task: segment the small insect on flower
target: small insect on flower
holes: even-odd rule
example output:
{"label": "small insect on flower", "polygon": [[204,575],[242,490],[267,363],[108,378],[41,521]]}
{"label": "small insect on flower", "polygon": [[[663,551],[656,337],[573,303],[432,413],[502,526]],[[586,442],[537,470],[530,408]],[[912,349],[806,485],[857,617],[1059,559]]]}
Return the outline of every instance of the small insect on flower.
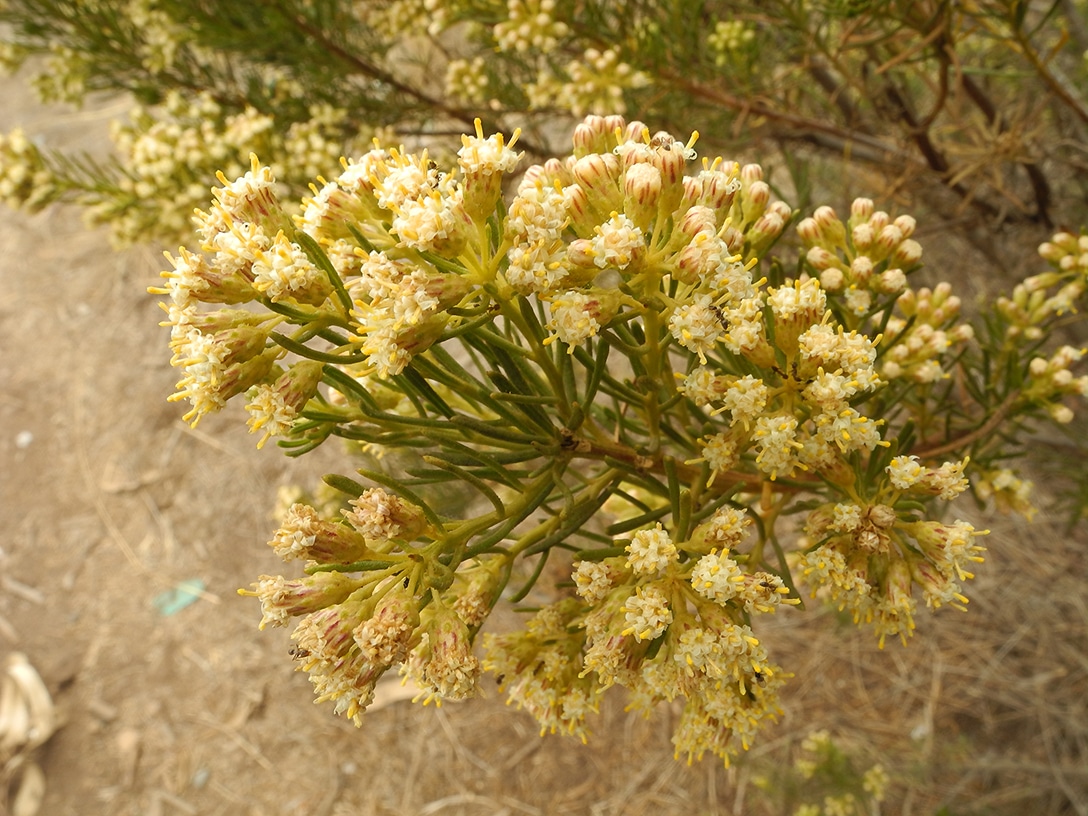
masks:
{"label": "small insect on flower", "polygon": [[728,323],[721,308],[718,304],[711,304],[710,309],[723,329],[727,332],[729,328]]}

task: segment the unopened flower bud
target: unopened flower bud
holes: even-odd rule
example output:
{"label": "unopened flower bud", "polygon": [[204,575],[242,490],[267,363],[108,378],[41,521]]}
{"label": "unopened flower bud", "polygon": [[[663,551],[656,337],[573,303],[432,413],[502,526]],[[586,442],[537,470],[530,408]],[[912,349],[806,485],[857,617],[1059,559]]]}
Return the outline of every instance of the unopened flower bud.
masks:
{"label": "unopened flower bud", "polygon": [[623,142],[643,142],[648,135],[648,129],[645,124],[637,119],[626,124],[622,129],[622,138]]}
{"label": "unopened flower bud", "polygon": [[880,211],[875,211],[870,217],[868,223],[873,232],[878,235],[883,229],[891,224],[890,216],[886,212]]}
{"label": "unopened flower bud", "polygon": [[906,289],[897,299],[897,305],[904,315],[909,317],[917,313],[918,309],[918,296],[912,289]]}
{"label": "unopened flower bud", "polygon": [[833,208],[825,205],[817,208],[812,217],[818,225],[823,240],[827,246],[839,247],[845,243],[845,227],[839,219]]}
{"label": "unopened flower bud", "polygon": [[620,209],[622,205],[622,199],[617,180],[620,172],[620,162],[618,157],[611,153],[591,154],[579,159],[572,168],[573,176],[586,192],[592,205],[601,211],[608,212]]}
{"label": "unopened flower bud", "polygon": [[901,242],[896,248],[890,258],[890,262],[900,266],[909,268],[917,264],[921,259],[923,251],[921,244],[912,239],[908,239]]}
{"label": "unopened flower bud", "polygon": [[850,220],[852,224],[856,224],[868,221],[874,211],[874,203],[871,199],[865,198],[856,198],[851,205],[851,215]]}
{"label": "unopened flower bud", "polygon": [[590,115],[577,125],[573,134],[573,154],[580,158],[586,155],[604,153],[611,151],[615,144],[615,132],[617,128],[623,129],[626,125],[621,117],[604,117],[596,115]]}
{"label": "unopened flower bud", "polygon": [[1068,253],[1056,241],[1042,243],[1038,248],[1038,254],[1044,259],[1051,262],[1058,262]]}
{"label": "unopened flower bud", "polygon": [[785,227],[785,222],[777,212],[765,212],[748,231],[747,236],[754,249],[761,249],[771,243],[781,234]]}
{"label": "unopened flower bud", "polygon": [[806,217],[799,222],[796,227],[796,231],[799,238],[805,243],[811,245],[819,243],[821,239],[821,232],[819,226],[813,217]]}
{"label": "unopened flower bud", "polygon": [[764,181],[755,181],[750,185],[745,194],[745,218],[749,219],[757,217],[765,212],[770,199],[770,187]]}
{"label": "unopened flower bud", "polygon": [[718,235],[731,253],[738,253],[743,246],[745,237],[743,233],[731,224],[727,224],[720,229]]}
{"label": "unopened flower bud", "polygon": [[938,308],[933,310],[931,318],[934,325],[940,325],[945,323],[955,317],[959,313],[961,305],[961,299],[957,296],[951,296],[941,304]]}
{"label": "unopened flower bud", "polygon": [[852,280],[859,285],[864,285],[869,281],[873,273],[874,264],[871,258],[866,255],[858,255],[851,263],[850,272]]}
{"label": "unopened flower bud", "polygon": [[875,238],[875,234],[868,223],[861,223],[854,226],[851,231],[851,241],[856,251],[860,253],[867,253],[871,251],[874,245]]}
{"label": "unopened flower bud", "polygon": [[769,204],[767,211],[775,213],[785,222],[790,221],[793,217],[794,213],[788,204],[782,201],[774,201]]}
{"label": "unopened flower bud", "polygon": [[563,193],[571,223],[579,236],[593,235],[595,227],[599,224],[599,220],[590,201],[589,194],[580,184],[575,183],[564,187]]}
{"label": "unopened flower bud", "polygon": [[1055,403],[1048,406],[1048,412],[1053,420],[1060,424],[1069,424],[1074,418],[1074,412],[1066,406],[1060,403]]}
{"label": "unopened flower bud", "polygon": [[831,269],[839,269],[841,265],[841,261],[835,254],[821,246],[813,246],[806,252],[806,260],[815,270],[820,271]]}
{"label": "unopened flower bud", "polygon": [[903,240],[903,236],[900,230],[891,223],[881,229],[877,237],[877,245],[883,250],[882,254],[886,256],[892,252],[899,244]]}
{"label": "unopened flower bud", "polygon": [[900,215],[892,222],[900,231],[904,239],[911,237],[916,229],[916,221],[911,215]]}
{"label": "unopened flower bud", "polygon": [[841,291],[845,282],[845,278],[841,269],[835,267],[831,267],[823,270],[820,274],[819,279],[822,287],[829,292],[836,293]]}
{"label": "unopened flower bud", "polygon": [[658,168],[650,164],[641,163],[630,166],[624,177],[624,212],[641,230],[647,230],[658,212],[658,207],[662,192],[662,175]]}
{"label": "unopened flower bud", "polygon": [[661,199],[661,209],[665,212],[672,212],[679,206],[684,194],[684,174],[687,161],[688,151],[681,145],[665,134],[668,140],[654,150],[650,163],[660,171],[662,188],[660,195]]}
{"label": "unopened flower bud", "polygon": [[567,164],[555,158],[550,158],[542,165],[532,165],[524,173],[518,185],[518,190],[531,187],[552,187],[558,180],[563,187],[572,182]]}
{"label": "unopened flower bud", "polygon": [[1052,242],[1068,252],[1074,252],[1078,249],[1079,241],[1078,236],[1072,234],[1067,232],[1060,232],[1051,237]]}
{"label": "unopened flower bud", "polygon": [[763,168],[758,164],[748,164],[741,167],[740,172],[740,176],[744,184],[749,186],[754,183],[763,179]]}
{"label": "unopened flower bud", "polygon": [[1052,272],[1048,272],[1029,277],[1022,281],[1020,285],[1024,287],[1027,292],[1033,292],[1053,286],[1063,280],[1063,276],[1058,273]]}
{"label": "unopened flower bud", "polygon": [[947,338],[953,344],[958,344],[970,341],[976,336],[973,327],[969,324],[961,324],[950,328],[947,332]]}
{"label": "unopened flower bud", "polygon": [[905,274],[902,269],[897,268],[888,269],[879,276],[879,289],[882,293],[889,294],[897,294],[903,291],[907,284],[907,279]]}
{"label": "unopened flower bud", "polygon": [[931,301],[932,307],[938,307],[946,301],[953,297],[951,284],[945,280],[936,285],[932,291],[932,299]]}

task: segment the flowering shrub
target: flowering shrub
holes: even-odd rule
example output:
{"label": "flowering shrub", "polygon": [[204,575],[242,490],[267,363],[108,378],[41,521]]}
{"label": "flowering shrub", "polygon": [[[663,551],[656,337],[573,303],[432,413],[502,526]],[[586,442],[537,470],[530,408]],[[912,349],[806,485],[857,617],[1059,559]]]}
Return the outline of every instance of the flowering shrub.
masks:
{"label": "flowering shrub", "polygon": [[[262,576],[248,593],[262,603],[262,626],[296,623],[294,657],[319,696],[358,724],[381,675],[397,666],[433,700],[471,696],[482,670],[494,671],[509,697],[548,729],[583,737],[605,690],[623,685],[637,710],[680,699],[684,707],[674,737],[677,757],[735,756],[779,710],[778,693],[789,676],[757,638],[760,617],[813,596],[827,599],[884,640],[912,636],[919,605],[965,607],[967,584],[982,557],[981,531],[943,511],[975,481],[977,493],[1028,511],[1027,486],[1002,464],[1037,420],[1069,421],[1073,396],[1088,394],[1088,377],[1071,373],[1083,349],[1042,349],[1056,317],[1084,296],[1086,239],[1060,233],[1042,251],[1056,269],[1019,286],[978,331],[962,320],[950,285],[914,289],[909,282],[923,255],[911,216],[893,217],[858,198],[845,221],[826,205],[804,218],[773,196],[759,166],[715,159],[696,164],[696,135],[686,142],[616,116],[591,115],[574,130],[572,155],[531,166],[517,177],[519,136],[463,136],[455,167],[441,166],[426,153],[374,145],[296,206],[281,199],[271,169],[257,161],[237,180],[221,175],[210,209],[197,213],[198,249],[180,249],[163,275],[174,365],[183,371],[174,399],[188,399],[193,424],[237,397],[245,400],[250,430],[297,456],[335,436],[389,456],[351,474],[325,477],[341,498],[320,507],[293,503],[269,543],[285,561],[302,561],[301,576]],[[526,600],[550,559],[560,562],[563,578],[518,632],[483,635],[482,662],[472,647],[495,604]],[[471,490],[479,499],[441,506],[438,485]]]}
{"label": "flowering shrub", "polygon": [[1083,22],[1083,1],[1067,0],[1055,5],[989,0],[974,3],[719,1],[696,3],[625,0],[276,0],[245,8],[224,0],[6,0],[0,6],[0,68],[29,64],[42,100],[79,103],[95,91],[130,93],[138,103],[127,124],[117,124],[117,162],[100,164],[52,153],[32,139],[33,184],[0,153],[0,186],[9,171],[19,176],[19,205],[32,207],[58,199],[80,201],[123,242],[179,238],[190,203],[205,195],[217,167],[234,176],[251,150],[259,154],[296,198],[332,156],[353,155],[375,135],[426,136],[467,127],[480,114],[491,129],[525,128],[521,146],[540,162],[560,149],[552,139],[570,117],[631,111],[657,126],[675,129],[695,120],[715,139],[715,151],[762,142],[805,152],[807,169],[861,163],[881,178],[881,192],[939,200],[934,187],[949,192],[961,210],[991,222],[1084,223],[1079,176],[1088,106],[1082,91],[1088,72],[1088,31]]}

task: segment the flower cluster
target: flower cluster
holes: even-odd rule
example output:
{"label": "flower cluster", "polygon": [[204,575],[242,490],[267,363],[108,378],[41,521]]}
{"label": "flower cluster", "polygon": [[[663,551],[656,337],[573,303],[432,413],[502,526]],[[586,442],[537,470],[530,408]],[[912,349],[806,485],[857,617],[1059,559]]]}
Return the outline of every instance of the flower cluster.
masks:
{"label": "flower cluster", "polygon": [[912,238],[916,225],[914,218],[904,215],[893,219],[885,212],[876,210],[871,199],[856,199],[851,206],[851,216],[844,225],[830,207],[823,206],[798,224],[798,234],[807,248],[806,259],[829,294],[833,295],[846,324],[861,327],[869,317],[876,325],[887,303],[894,298],[897,313],[885,321],[881,338],[882,376],[889,380],[908,378],[918,383],[933,383],[946,375],[940,359],[974,337],[970,324],[957,323],[961,302],[946,282],[930,290],[909,288],[906,276],[918,266],[923,251],[919,243]]}
{"label": "flower cluster", "polygon": [[1022,396],[1028,403],[1044,406],[1052,419],[1061,424],[1066,424],[1072,421],[1074,415],[1073,410],[1062,402],[1061,398],[1066,395],[1088,396],[1088,375],[1074,376],[1071,367],[1085,356],[1087,349],[1062,346],[1048,359],[1044,357],[1035,357],[1031,359],[1028,369],[1029,377]]}
{"label": "flower cluster", "polygon": [[992,498],[998,510],[1005,512],[1017,512],[1030,521],[1038,511],[1031,501],[1033,483],[1022,478],[1009,468],[1000,468],[980,472],[972,482],[972,486],[977,496],[985,502]]}
{"label": "flower cluster", "polygon": [[447,67],[445,81],[446,92],[450,97],[474,105],[482,105],[487,102],[490,85],[490,80],[486,71],[485,63],[483,57],[478,57],[472,60],[456,59],[451,61]]}
{"label": "flower cluster", "polygon": [[560,20],[555,19],[556,0],[507,0],[507,18],[496,25],[493,30],[493,35],[500,50],[507,51],[548,53],[555,50],[558,44],[569,32],[568,26]]}
{"label": "flower cluster", "polygon": [[1047,325],[1055,318],[1075,310],[1088,288],[1088,235],[1075,236],[1065,232],[1055,234],[1051,240],[1040,245],[1039,254],[1053,266],[1053,270],[1029,277],[1014,288],[1011,297],[1000,296],[996,304],[998,312],[1009,322],[1005,333],[1009,342],[1014,343],[1022,339],[1031,342],[1043,339]]}
{"label": "flower cluster", "polygon": [[715,23],[714,30],[708,35],[707,43],[714,52],[715,63],[720,66],[725,66],[739,53],[749,48],[755,40],[756,31],[740,20],[720,20]]}
{"label": "flower cluster", "polygon": [[597,710],[600,695],[613,684],[627,688],[636,707],[647,711],[657,703],[683,697],[684,710],[673,737],[677,755],[696,760],[708,751],[724,760],[748,747],[759,728],[778,714],[777,693],[787,675],[772,663],[747,622],[750,614],[773,612],[781,603],[796,603],[779,577],[765,572],[743,572],[734,557],[752,519],[731,507],[720,510],[693,531],[688,541],[675,543],[661,525],[639,530],[624,544],[626,555],[576,563],[573,578],[583,604],[571,599],[541,609],[522,632],[487,637],[485,666],[501,676],[510,701],[529,711],[540,723],[543,731],[560,731],[586,737],[586,715]]}
{"label": "flower cluster", "polygon": [[[889,780],[888,772],[879,764],[870,765],[865,771],[859,772],[855,767],[858,757],[849,755],[826,730],[811,732],[801,741],[799,752],[790,769],[777,775],[793,774],[794,784],[788,787],[793,797],[813,800],[792,810],[793,816],[844,816],[875,811],[885,798]],[[772,778],[756,780],[756,785],[772,794],[785,787],[780,780]]]}
{"label": "flower cluster", "polygon": [[6,135],[0,133],[0,201],[14,208],[24,207],[33,212],[52,202],[60,192],[56,180],[47,167],[39,149],[30,141],[21,129],[16,129]]}
{"label": "flower cluster", "polygon": [[129,198],[121,208],[113,199],[91,209],[91,217],[111,224],[115,239],[125,244],[144,239],[150,234],[172,237],[186,233],[190,213],[207,200],[208,182],[218,171],[232,179],[245,171],[245,157],[251,153],[280,155],[284,160],[277,174],[283,183],[300,187],[337,160],[343,151],[345,140],[345,111],[324,106],[311,107],[309,120],[281,130],[273,118],[250,107],[232,114],[206,92],[193,97],[171,92],[160,109],[134,108],[131,124],[114,126],[112,137],[127,173],[118,180],[119,194]]}
{"label": "flower cluster", "polygon": [[899,503],[931,495],[945,501],[951,501],[969,486],[963,474],[967,461],[949,462],[937,467],[924,467],[913,455],[892,457],[876,484],[866,485],[867,496],[853,496],[851,501],[823,504],[809,514],[804,532],[813,545],[798,561],[805,577],[814,584],[813,596],[823,587],[840,609],[848,611],[858,623],[872,623],[882,647],[887,636],[897,636],[904,642],[913,633],[916,608],[911,585],[918,584],[928,606],[936,608],[945,603],[962,608],[967,602],[960,583],[974,576],[967,568],[982,561],[982,548],[972,540],[986,533],[961,520],[949,525],[922,518]]}
{"label": "flower cluster", "polygon": [[[300,453],[339,435],[374,453],[398,450],[387,471],[359,470],[374,486],[331,475],[327,483],[351,500],[290,504],[270,544],[283,559],[306,562],[306,578],[263,577],[256,587],[266,625],[298,618],[296,657],[323,698],[357,722],[380,676],[395,665],[421,685],[425,698],[456,699],[472,692],[479,669],[471,643],[525,559],[559,545],[580,550],[573,569],[574,592],[539,609],[523,631],[487,637],[485,666],[544,729],[583,736],[607,688],[625,686],[638,709],[680,699],[684,707],[674,738],[677,756],[735,756],[778,711],[778,692],[789,674],[771,662],[755,632],[759,616],[798,601],[792,572],[878,634],[906,640],[916,624],[915,588],[928,607],[965,605],[964,585],[983,552],[972,524],[936,521],[929,508],[963,493],[981,432],[933,441],[931,419],[952,348],[973,341],[948,284],[914,291],[903,280],[920,256],[909,217],[890,218],[862,199],[854,204],[850,235],[828,207],[801,223],[811,267],[792,278],[765,261],[795,214],[773,196],[760,167],[715,158],[691,169],[697,135],[685,142],[617,116],[589,116],[575,129],[573,154],[529,167],[503,202],[504,185],[518,166],[517,137],[464,135],[454,168],[443,168],[426,152],[375,145],[318,183],[299,207],[283,202],[272,170],[257,160],[235,181],[221,174],[210,209],[196,213],[199,251],[181,248],[164,274],[174,364],[184,371],[174,398],[190,400],[192,422],[244,394],[251,430]],[[1084,385],[1068,372],[1080,354],[1066,348],[1034,364],[1018,399],[1048,406]],[[778,517],[804,509],[808,521],[789,552],[767,545]],[[1015,482],[996,473],[989,458],[975,487],[1022,501]],[[442,495],[436,484],[476,493],[481,503]],[[539,576],[539,568],[512,597],[523,599]],[[593,521],[599,512],[615,519],[602,534]],[[434,491],[447,511],[427,504]]]}
{"label": "flower cluster", "polygon": [[480,665],[471,652],[471,637],[497,598],[496,586],[501,576],[487,561],[463,566],[454,594],[440,591],[451,583],[440,564],[430,562],[426,547],[418,543],[441,533],[427,522],[419,508],[378,488],[366,490],[334,520],[323,519],[310,505],[293,504],[269,544],[284,561],[304,560],[309,574],[296,579],[265,575],[241,594],[256,596],[262,605],[262,625],[286,626],[294,618],[299,618],[292,637],[297,668],[308,672],[319,701],[333,701],[335,710],[359,725],[380,677],[396,666],[421,688],[425,699],[456,700],[474,694]]}
{"label": "flower cluster", "polygon": [[625,109],[624,93],[650,84],[647,75],[621,60],[617,51],[610,49],[601,50],[590,48],[583,53],[581,58],[567,63],[561,75],[545,69],[539,77],[525,88],[531,108],[546,109],[557,107],[568,110],[576,116]]}

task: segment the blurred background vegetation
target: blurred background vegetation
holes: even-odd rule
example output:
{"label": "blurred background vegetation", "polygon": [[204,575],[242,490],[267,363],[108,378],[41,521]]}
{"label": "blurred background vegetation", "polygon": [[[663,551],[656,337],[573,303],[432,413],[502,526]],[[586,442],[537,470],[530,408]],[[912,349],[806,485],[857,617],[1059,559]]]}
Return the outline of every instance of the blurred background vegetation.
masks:
{"label": "blurred background vegetation", "polygon": [[1023,1],[1019,0],[774,0],[763,2],[612,0],[401,0],[381,3],[313,0],[10,0],[0,5],[2,63],[12,69],[30,58],[31,79],[44,101],[82,102],[87,94],[125,92],[137,103],[129,120],[115,125],[116,156],[99,163],[41,148],[38,184],[5,191],[9,200],[38,206],[57,199],[78,200],[123,241],[174,240],[188,225],[176,215],[204,201],[216,170],[245,169],[252,149],[300,194],[318,173],[331,173],[339,156],[366,150],[373,135],[417,142],[464,132],[479,115],[486,131],[524,129],[521,145],[534,161],[563,152],[570,122],[588,113],[620,113],[677,134],[700,130],[703,152],[759,153],[765,164],[776,155],[794,204],[805,210],[826,185],[844,202],[863,188],[870,196],[916,207],[919,200],[972,236],[981,252],[995,249],[987,235],[1016,225],[1076,229],[1085,221],[1088,133],[1088,25],[1084,0]]}

